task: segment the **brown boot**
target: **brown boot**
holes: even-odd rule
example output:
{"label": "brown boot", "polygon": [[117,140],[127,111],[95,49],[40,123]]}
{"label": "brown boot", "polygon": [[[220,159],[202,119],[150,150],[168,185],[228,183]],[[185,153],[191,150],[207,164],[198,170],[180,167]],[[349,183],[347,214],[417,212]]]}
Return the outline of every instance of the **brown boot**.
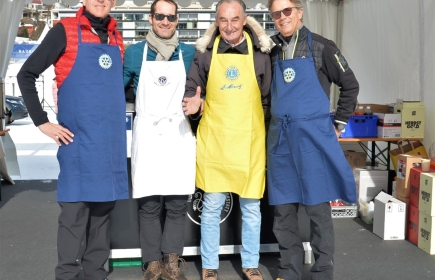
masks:
{"label": "brown boot", "polygon": [[247,268],[242,268],[243,275],[243,279],[246,280],[263,280],[262,274],[258,268],[251,268],[245,269]]}
{"label": "brown boot", "polygon": [[140,279],[143,280],[158,280],[162,273],[162,262],[159,258],[159,260],[153,261],[148,263],[148,265],[147,269],[143,275],[144,276]]}
{"label": "brown boot", "polygon": [[218,280],[218,274],[217,270],[211,269],[204,269],[203,267],[202,272],[202,280]]}
{"label": "brown boot", "polygon": [[184,259],[180,258],[177,254],[173,253],[171,254],[165,254],[164,257],[164,262],[162,271],[161,278],[165,280],[188,280],[182,271],[180,270],[178,262],[181,261],[185,264]]}

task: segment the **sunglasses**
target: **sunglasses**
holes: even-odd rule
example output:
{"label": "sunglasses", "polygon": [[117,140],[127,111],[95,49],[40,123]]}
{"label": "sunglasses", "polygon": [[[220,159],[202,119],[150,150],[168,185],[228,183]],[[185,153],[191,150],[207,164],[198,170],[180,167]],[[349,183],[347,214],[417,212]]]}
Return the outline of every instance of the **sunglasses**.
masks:
{"label": "sunglasses", "polygon": [[165,15],[157,13],[156,12],[153,16],[157,21],[160,21],[164,20],[165,16],[167,18],[169,22],[175,22],[177,20],[177,16],[175,15]]}
{"label": "sunglasses", "polygon": [[271,13],[271,17],[275,20],[277,20],[281,18],[281,13],[283,13],[285,17],[286,16],[290,16],[292,12],[293,9],[298,9],[295,7],[288,7],[290,8],[286,8],[280,11],[276,11]]}

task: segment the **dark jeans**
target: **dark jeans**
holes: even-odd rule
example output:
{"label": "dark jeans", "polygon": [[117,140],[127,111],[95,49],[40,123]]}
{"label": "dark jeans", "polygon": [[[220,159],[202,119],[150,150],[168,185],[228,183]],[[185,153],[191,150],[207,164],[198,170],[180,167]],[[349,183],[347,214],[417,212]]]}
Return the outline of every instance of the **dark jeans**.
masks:
{"label": "dark jeans", "polygon": [[[144,197],[139,199],[140,242],[143,263],[157,260],[162,258],[163,254],[174,253],[182,256],[184,245],[184,238],[188,195],[180,195],[158,196],[154,196]],[[161,197],[166,209],[166,214],[163,232],[160,219],[161,207]]]}
{"label": "dark jeans", "polygon": [[[299,203],[292,204],[276,205],[274,210],[275,214],[274,221],[273,230],[279,244],[281,259],[278,271],[278,277],[288,280],[298,280],[302,278],[302,268],[304,256],[304,251],[298,225],[298,217]],[[330,203],[323,203],[316,205],[304,205],[308,216],[310,219],[310,244],[314,254],[315,262],[310,271],[312,280],[332,280],[334,271],[333,258],[335,248],[333,223],[332,220]]]}
{"label": "dark jeans", "polygon": [[110,223],[109,216],[115,205],[114,201],[112,202],[79,202],[73,203],[59,202],[61,209],[59,220],[57,244],[58,250],[58,264],[55,270],[55,280],[93,280],[104,279],[107,273],[103,266],[108,259],[110,252],[110,244],[109,229]]}

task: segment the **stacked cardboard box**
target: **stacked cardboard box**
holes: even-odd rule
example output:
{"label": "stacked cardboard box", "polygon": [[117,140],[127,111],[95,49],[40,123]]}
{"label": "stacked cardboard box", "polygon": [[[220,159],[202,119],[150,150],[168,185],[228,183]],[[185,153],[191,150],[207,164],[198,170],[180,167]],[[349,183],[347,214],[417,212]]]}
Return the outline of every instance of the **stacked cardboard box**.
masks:
{"label": "stacked cardboard box", "polygon": [[425,107],[423,102],[413,101],[404,101],[398,100],[394,105],[390,105],[389,112],[392,113],[401,113],[401,137],[409,139],[416,138],[424,138],[425,122]]}
{"label": "stacked cardboard box", "polygon": [[[419,214],[419,207],[420,185],[420,179],[422,172],[422,170],[420,166],[411,168],[410,173],[410,179],[409,200],[407,228],[407,237],[410,242],[418,246]],[[435,170],[430,170],[435,173]]]}
{"label": "stacked cardboard box", "polygon": [[373,200],[378,193],[382,191],[387,191],[388,183],[388,174],[387,170],[383,170],[379,168],[375,167],[357,167],[353,169],[356,182],[357,186],[357,195],[358,199],[368,203],[369,201]]}
{"label": "stacked cardboard box", "polygon": [[352,150],[348,150],[343,152],[349,164],[352,168],[355,167],[362,167],[366,166],[367,154],[364,152],[357,152]]}
{"label": "stacked cardboard box", "polygon": [[418,209],[419,209],[418,242],[418,247],[430,254],[435,254],[435,199],[433,196],[435,193],[435,173],[421,173],[420,178],[419,206]]}
{"label": "stacked cardboard box", "polygon": [[377,131],[378,137],[381,138],[400,138],[401,136],[401,114],[395,113],[373,113],[378,116]]}
{"label": "stacked cardboard box", "polygon": [[373,232],[380,237],[385,240],[401,240],[405,239],[405,229],[406,207],[405,203],[383,192],[381,192],[376,196],[375,200],[375,204],[373,224]]}
{"label": "stacked cardboard box", "polygon": [[405,201],[409,199],[410,193],[409,188],[410,190],[410,171],[412,167],[416,164],[420,163],[422,158],[421,156],[415,155],[400,154],[398,158],[398,169],[397,176],[396,193],[396,197],[400,200]]}
{"label": "stacked cardboard box", "polygon": [[357,187],[358,207],[359,211],[359,215],[364,222],[368,224],[373,224],[373,210],[370,204],[370,201],[373,201],[376,195],[383,191],[387,191],[388,185],[388,171],[380,169],[376,167],[357,167],[353,169],[354,171],[354,176],[356,181]]}

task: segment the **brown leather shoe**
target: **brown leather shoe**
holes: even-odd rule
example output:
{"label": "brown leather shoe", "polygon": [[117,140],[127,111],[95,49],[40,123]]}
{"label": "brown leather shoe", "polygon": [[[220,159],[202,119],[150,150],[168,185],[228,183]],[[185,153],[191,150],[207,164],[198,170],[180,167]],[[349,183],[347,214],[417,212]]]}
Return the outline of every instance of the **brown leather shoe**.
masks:
{"label": "brown leather shoe", "polygon": [[258,268],[242,268],[243,275],[243,279],[246,280],[263,280],[262,274]]}
{"label": "brown leather shoe", "polygon": [[182,271],[180,270],[179,265],[179,261],[182,261],[186,267],[186,265],[184,259],[180,258],[177,254],[173,253],[171,254],[165,254],[164,257],[164,262],[162,271],[161,278],[165,280],[188,280]]}
{"label": "brown leather shoe", "polygon": [[158,280],[162,273],[162,262],[161,260],[158,260],[150,262],[149,261],[147,269],[143,275],[144,276],[140,279],[143,280]]}
{"label": "brown leather shoe", "polygon": [[211,269],[204,269],[203,267],[202,272],[202,280],[218,280],[218,274],[217,270]]}

